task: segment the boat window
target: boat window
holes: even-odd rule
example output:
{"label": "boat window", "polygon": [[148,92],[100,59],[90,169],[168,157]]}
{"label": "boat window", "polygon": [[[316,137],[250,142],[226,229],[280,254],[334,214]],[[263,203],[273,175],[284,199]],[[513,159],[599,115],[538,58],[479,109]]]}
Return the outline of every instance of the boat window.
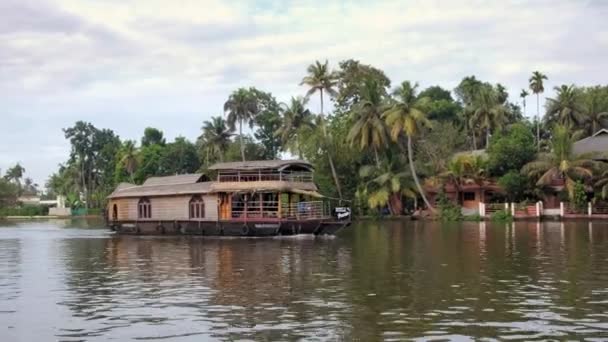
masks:
{"label": "boat window", "polygon": [[205,216],[205,208],[203,199],[199,196],[195,196],[190,200],[189,207],[190,218],[204,218]]}
{"label": "boat window", "polygon": [[138,218],[142,219],[143,218],[151,218],[151,204],[148,198],[143,198],[139,200],[138,207]]}

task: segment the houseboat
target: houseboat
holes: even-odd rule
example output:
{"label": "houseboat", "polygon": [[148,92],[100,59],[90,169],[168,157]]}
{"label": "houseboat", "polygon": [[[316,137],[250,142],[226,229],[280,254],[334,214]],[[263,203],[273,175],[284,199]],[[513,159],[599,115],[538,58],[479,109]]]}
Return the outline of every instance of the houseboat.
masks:
{"label": "houseboat", "polygon": [[108,196],[108,225],[118,233],[143,234],[183,234],[219,236],[261,236],[307,234],[333,234],[350,224],[350,209],[345,207],[333,208],[330,200],[319,193],[316,185],[313,181],[313,168],[310,163],[299,160],[267,160],[263,161],[232,162],[215,164],[209,168],[212,177],[200,173],[148,178],[142,185],[122,183]]}

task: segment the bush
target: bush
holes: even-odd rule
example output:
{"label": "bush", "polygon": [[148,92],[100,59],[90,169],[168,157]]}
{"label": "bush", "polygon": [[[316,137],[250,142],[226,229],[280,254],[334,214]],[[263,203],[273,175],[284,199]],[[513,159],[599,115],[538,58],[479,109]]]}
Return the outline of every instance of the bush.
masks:
{"label": "bush", "polygon": [[481,216],[478,214],[475,214],[471,215],[463,216],[463,219],[464,221],[479,222],[483,220]]}
{"label": "bush", "polygon": [[526,191],[530,188],[530,179],[516,171],[510,171],[498,179],[498,185],[504,189],[507,194],[509,202],[519,202],[525,198]]}
{"label": "bush", "polygon": [[534,159],[536,152],[536,148],[534,142],[534,136],[528,127],[522,124],[513,124],[506,134],[494,136],[487,151],[488,155],[488,167],[492,175],[502,175],[511,170],[520,170],[522,166]]}
{"label": "bush", "polygon": [[573,191],[572,199],[572,203],[576,211],[580,213],[585,211],[587,207],[587,195],[585,190],[585,186],[579,181],[577,181],[574,186]]}
{"label": "bush", "polygon": [[513,221],[513,218],[510,212],[506,210],[501,210],[494,212],[491,217],[491,221],[498,222],[509,222]]}
{"label": "bush", "polygon": [[438,206],[437,206],[439,214],[439,219],[442,221],[461,221],[463,218],[461,209],[451,201],[447,197],[443,189],[438,195]]}
{"label": "bush", "polygon": [[13,216],[43,216],[48,215],[49,208],[45,206],[25,205],[21,207],[1,208],[0,211],[0,217]]}

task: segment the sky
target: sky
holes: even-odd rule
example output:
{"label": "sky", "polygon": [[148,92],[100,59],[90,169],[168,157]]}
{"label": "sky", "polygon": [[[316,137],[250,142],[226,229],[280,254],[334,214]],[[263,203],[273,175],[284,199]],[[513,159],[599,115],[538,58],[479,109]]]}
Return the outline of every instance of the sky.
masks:
{"label": "sky", "polygon": [[[306,92],[299,84],[308,65],[316,60],[328,60],[334,68],[340,60],[352,58],[384,70],[395,86],[403,80],[418,81],[422,87],[437,85],[452,90],[464,76],[473,75],[482,80],[503,83],[511,94],[511,101],[519,101],[519,90],[526,88],[531,71],[540,70],[548,76],[543,97],[552,95],[551,87],[562,84],[591,85],[608,84],[608,1],[598,0],[483,1],[479,0],[371,1],[198,0],[0,0],[0,168],[3,172],[18,161],[25,167],[27,175],[41,185],[69,155],[69,146],[61,130],[79,120],[89,121],[99,128],[111,128],[123,139],[140,139],[145,126],[161,128],[169,140],[181,135],[195,141],[204,120],[222,113],[222,106],[231,91],[245,85],[272,92],[280,102]],[[535,114],[535,99],[529,98],[527,115]],[[318,110],[318,101],[310,101],[311,110]]]}

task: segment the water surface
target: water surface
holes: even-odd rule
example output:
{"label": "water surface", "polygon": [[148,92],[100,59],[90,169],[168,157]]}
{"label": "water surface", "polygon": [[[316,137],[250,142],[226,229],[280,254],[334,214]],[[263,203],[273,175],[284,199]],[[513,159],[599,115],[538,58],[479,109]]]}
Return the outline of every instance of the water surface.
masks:
{"label": "water surface", "polygon": [[100,222],[80,221],[34,221],[30,222],[0,222],[0,341],[107,341],[149,340],[178,341],[251,340],[362,340],[561,340],[565,339],[608,340],[608,223],[536,223],[498,224],[468,223],[448,225],[416,222],[361,222],[331,238],[294,237],[276,238],[231,238],[115,236],[100,227]]}

